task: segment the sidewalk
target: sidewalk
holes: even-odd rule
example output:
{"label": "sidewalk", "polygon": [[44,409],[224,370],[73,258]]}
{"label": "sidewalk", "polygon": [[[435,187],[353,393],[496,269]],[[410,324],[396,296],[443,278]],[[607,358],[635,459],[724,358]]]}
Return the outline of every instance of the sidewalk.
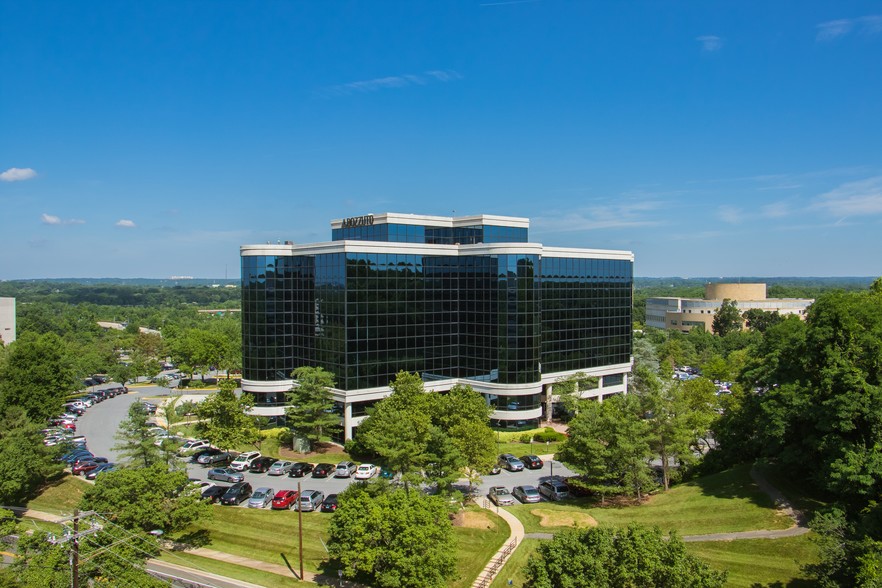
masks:
{"label": "sidewalk", "polygon": [[510,528],[509,537],[496,553],[490,559],[473,583],[471,588],[485,588],[491,584],[496,574],[501,569],[525,536],[525,530],[522,523],[512,514],[503,508],[493,508],[487,498],[480,498],[475,502],[479,506],[497,514],[507,522]]}

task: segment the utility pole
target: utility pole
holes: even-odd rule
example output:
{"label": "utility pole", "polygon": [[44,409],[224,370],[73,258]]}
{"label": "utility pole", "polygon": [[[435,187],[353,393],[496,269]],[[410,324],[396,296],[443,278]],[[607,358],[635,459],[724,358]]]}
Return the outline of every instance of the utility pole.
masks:
{"label": "utility pole", "polygon": [[300,581],[305,581],[304,574],[303,549],[302,515],[301,487],[301,483],[298,481],[298,519],[299,541],[299,557]]}
{"label": "utility pole", "polygon": [[96,533],[101,529],[97,526],[80,532],[79,525],[79,519],[95,515],[96,511],[86,511],[81,513],[78,509],[75,509],[73,516],[62,519],[57,522],[62,523],[69,521],[73,521],[73,532],[60,538],[50,538],[50,542],[54,544],[64,543],[68,541],[72,541],[72,546],[70,554],[71,575],[71,588],[79,588],[79,538]]}

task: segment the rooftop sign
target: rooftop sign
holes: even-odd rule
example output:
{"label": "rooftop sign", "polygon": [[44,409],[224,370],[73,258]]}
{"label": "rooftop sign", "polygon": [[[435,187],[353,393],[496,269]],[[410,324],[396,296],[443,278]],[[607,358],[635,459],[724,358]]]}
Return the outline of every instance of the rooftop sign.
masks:
{"label": "rooftop sign", "polygon": [[342,220],[342,228],[348,228],[366,226],[372,226],[374,223],[374,214],[361,216],[346,218]]}

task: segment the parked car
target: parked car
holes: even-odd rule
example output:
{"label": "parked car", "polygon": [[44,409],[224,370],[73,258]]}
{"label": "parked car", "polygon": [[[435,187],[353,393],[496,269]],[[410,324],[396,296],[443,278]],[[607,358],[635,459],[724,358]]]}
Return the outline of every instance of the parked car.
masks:
{"label": "parked car", "polygon": [[212,482],[196,480],[191,480],[194,493],[198,493],[201,495],[206,491],[211,488],[216,487],[216,485]]}
{"label": "parked car", "polygon": [[336,466],[334,476],[337,477],[350,477],[356,471],[357,467],[355,463],[350,461],[343,461]]}
{"label": "parked car", "polygon": [[115,463],[107,463],[105,464],[101,464],[97,467],[86,473],[84,477],[88,480],[94,480],[100,475],[107,472],[114,471],[118,468]]}
{"label": "parked car", "polygon": [[237,505],[250,498],[252,494],[252,489],[250,484],[246,482],[237,482],[230,487],[221,498],[221,504],[228,505]]}
{"label": "parked car", "polygon": [[174,449],[185,440],[183,438],[175,435],[169,434],[163,435],[157,435],[154,444],[155,446],[162,447],[169,450]]}
{"label": "parked car", "polygon": [[296,506],[298,496],[298,492],[295,490],[279,490],[275,495],[272,500],[271,508],[276,510],[287,509],[294,509]]}
{"label": "parked car", "polygon": [[569,497],[569,491],[568,487],[564,482],[557,480],[548,480],[540,483],[538,489],[541,495],[549,500],[558,501]]}
{"label": "parked car", "polygon": [[71,471],[73,475],[83,475],[83,476],[97,467],[103,463],[107,463],[106,458],[100,458],[105,461],[100,462],[91,460],[78,462],[73,466]]}
{"label": "parked car", "polygon": [[85,455],[92,456],[94,455],[86,449],[75,449],[64,454],[58,460],[67,463],[71,463],[80,457]]}
{"label": "parked car", "polygon": [[237,471],[243,471],[249,468],[252,463],[257,459],[261,457],[261,453],[258,451],[252,451],[250,452],[245,452],[240,454],[231,462],[230,467]]}
{"label": "parked car", "polygon": [[369,463],[365,463],[358,466],[356,470],[354,475],[355,479],[363,480],[373,478],[377,473],[377,466]]}
{"label": "parked car", "polygon": [[338,502],[338,494],[329,494],[321,504],[321,512],[330,512],[332,513],[336,511],[339,505]]}
{"label": "parked car", "polygon": [[197,458],[197,463],[204,465],[226,463],[230,461],[231,456],[229,452],[221,451],[216,449],[212,449]]}
{"label": "parked car", "polygon": [[536,487],[529,485],[523,485],[519,486],[515,486],[512,491],[513,496],[523,503],[535,503],[540,501],[541,497]]}
{"label": "parked car", "polygon": [[501,454],[498,460],[499,466],[512,472],[524,470],[524,463],[512,454]]}
{"label": "parked car", "polygon": [[297,502],[299,509],[304,512],[311,512],[317,510],[321,505],[324,499],[324,493],[317,490],[303,490],[303,491]]}
{"label": "parked car", "polygon": [[335,469],[335,465],[328,463],[321,463],[316,465],[312,473],[312,477],[317,478],[325,478],[329,476]]}
{"label": "parked car", "polygon": [[85,450],[80,452],[75,452],[72,454],[68,454],[67,458],[63,458],[64,462],[70,465],[74,465],[76,462],[81,461],[91,460],[94,456],[90,451]]}
{"label": "parked car", "polygon": [[288,474],[290,472],[293,465],[293,462],[281,460],[277,460],[272,464],[267,472],[268,476],[269,475],[275,476]]}
{"label": "parked car", "polygon": [[185,442],[179,450],[179,453],[183,455],[194,451],[210,448],[210,443],[206,440],[190,440]]}
{"label": "parked car", "polygon": [[202,498],[212,503],[218,502],[231,486],[227,486],[216,485],[202,491]]}
{"label": "parked car", "polygon": [[542,459],[535,455],[526,455],[519,458],[523,464],[525,468],[533,470],[541,469],[545,465]]}
{"label": "parked car", "polygon": [[314,465],[310,463],[306,462],[297,462],[293,464],[293,465],[289,473],[289,477],[302,477],[309,473],[313,471]]}
{"label": "parked car", "polygon": [[213,480],[236,483],[244,481],[244,474],[228,468],[214,468],[208,471],[207,477],[209,480]]}
{"label": "parked car", "polygon": [[274,489],[267,487],[260,487],[251,495],[247,505],[250,508],[265,508],[272,503],[275,492]]}
{"label": "parked car", "polygon": [[252,473],[263,473],[267,472],[271,465],[275,463],[276,459],[272,457],[263,456],[254,460],[249,467],[249,471]]}
{"label": "parked car", "polygon": [[488,496],[492,502],[498,506],[510,506],[515,504],[514,498],[509,490],[503,486],[494,486],[490,488]]}

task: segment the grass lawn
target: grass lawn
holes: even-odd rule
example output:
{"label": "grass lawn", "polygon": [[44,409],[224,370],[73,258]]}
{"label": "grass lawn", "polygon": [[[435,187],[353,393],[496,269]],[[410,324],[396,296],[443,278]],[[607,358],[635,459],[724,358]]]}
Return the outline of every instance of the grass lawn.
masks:
{"label": "grass lawn", "polygon": [[658,526],[664,531],[674,530],[683,535],[767,529],[782,529],[792,526],[792,520],[775,510],[771,499],[754,484],[749,475],[750,465],[745,465],[676,486],[667,492],[657,494],[640,506],[609,507],[599,508],[596,501],[584,499],[565,501],[561,503],[544,503],[508,507],[522,521],[527,532],[552,532],[571,525],[562,514],[557,517],[558,527],[542,526],[540,517],[530,512],[538,509],[547,515],[551,511],[572,511],[587,514],[601,524],[624,525],[632,522]]}
{"label": "grass lawn", "polygon": [[540,455],[553,454],[557,452],[560,442],[540,443],[534,443],[509,442],[505,443],[498,443],[497,454],[510,453],[518,457],[525,455]]}
{"label": "grass lawn", "polygon": [[[198,523],[183,533],[208,530],[209,542],[203,546],[219,551],[286,566],[284,558],[289,561],[298,561],[298,519],[296,511],[280,511],[214,506],[212,519]],[[319,572],[319,566],[327,556],[321,540],[327,541],[329,514],[317,513],[303,513],[304,566],[308,571]]]}
{"label": "grass lawn", "polygon": [[89,483],[79,477],[65,474],[55,480],[50,482],[40,490],[40,494],[27,503],[27,507],[36,510],[54,514],[70,514],[79,503],[86,489],[90,487]]}
{"label": "grass lawn", "polygon": [[491,585],[491,588],[502,588],[508,586],[508,581],[512,579],[512,586],[523,586],[526,580],[525,567],[528,559],[536,550],[541,541],[537,539],[524,539],[497,575],[494,581]]}
{"label": "grass lawn", "polygon": [[[235,508],[215,506],[213,519],[193,526],[182,534],[208,530],[209,541],[204,547],[261,561],[285,565],[285,558],[290,562],[298,562],[297,540],[298,534],[296,511],[275,511],[260,509]],[[509,530],[507,524],[496,515],[476,507],[471,507],[466,511],[474,513],[471,526],[454,527],[454,533],[457,539],[457,554],[459,577],[451,586],[462,588],[469,586],[489,559],[508,537]],[[327,556],[322,541],[328,541],[328,525],[332,515],[324,513],[303,513],[304,531],[304,569],[318,573]],[[200,563],[206,560],[197,556],[189,556],[196,557]]]}
{"label": "grass lawn", "polygon": [[729,571],[727,586],[734,588],[760,586],[786,586],[790,588],[802,588],[816,585],[799,570],[802,565],[816,561],[817,557],[817,549],[810,539],[811,534],[771,540],[760,539],[716,542],[687,543],[687,551],[701,558],[715,568]]}
{"label": "grass lawn", "polygon": [[500,517],[493,513],[475,506],[470,506],[465,509],[466,525],[454,527],[454,534],[457,540],[457,556],[459,577],[449,585],[455,588],[464,588],[470,586],[491,557],[507,540],[510,530],[508,524]]}
{"label": "grass lawn", "polygon": [[190,567],[200,570],[241,580],[269,588],[279,588],[316,586],[312,583],[296,581],[296,579],[237,565],[184,553],[177,553],[173,554],[163,553],[158,559],[174,564]]}

